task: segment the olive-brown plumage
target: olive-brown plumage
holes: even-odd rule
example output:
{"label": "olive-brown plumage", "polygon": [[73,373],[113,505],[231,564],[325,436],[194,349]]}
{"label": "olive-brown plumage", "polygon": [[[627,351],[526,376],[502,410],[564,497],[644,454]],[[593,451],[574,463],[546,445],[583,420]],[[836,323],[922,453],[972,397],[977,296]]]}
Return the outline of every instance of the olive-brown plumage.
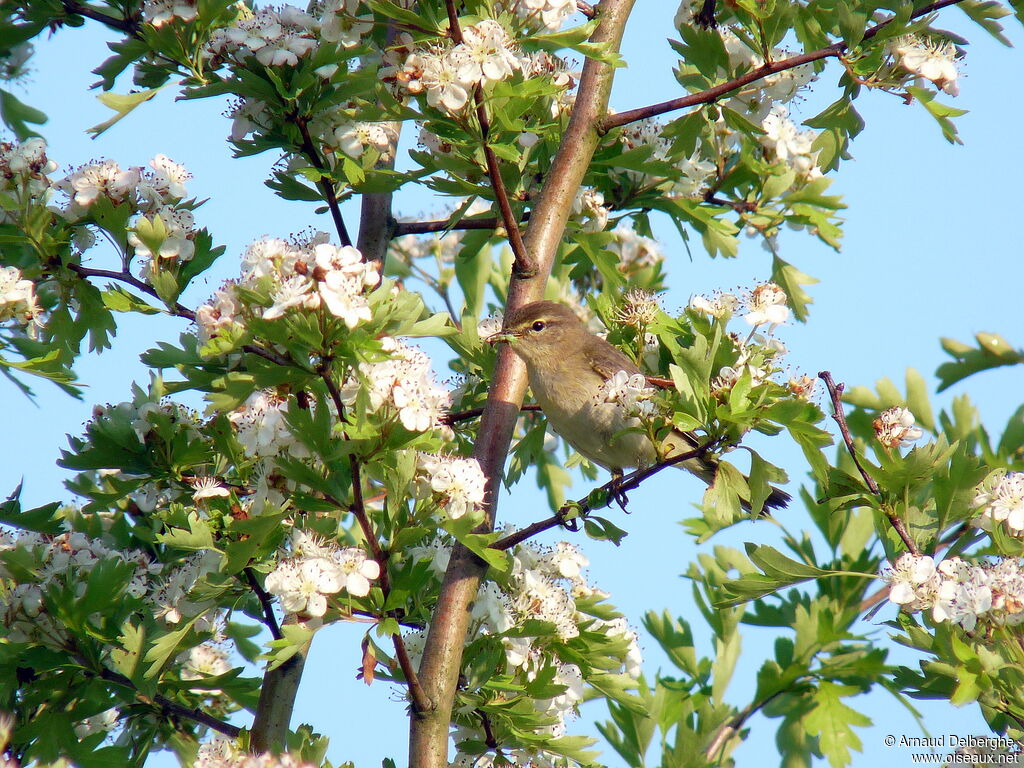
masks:
{"label": "olive-brown plumage", "polygon": [[[552,301],[540,301],[525,305],[506,314],[503,332],[492,337],[492,341],[506,341],[526,365],[531,389],[553,429],[586,458],[616,473],[632,468],[649,465],[657,461],[657,450],[646,434],[639,431],[623,431],[641,425],[638,419],[624,416],[616,403],[607,403],[596,397],[600,385],[619,371],[632,375],[641,372],[634,362],[610,343],[590,332],[568,307]],[[665,440],[662,449],[666,458],[690,450],[697,444],[694,435],[675,430]],[[680,462],[679,466],[688,470],[709,484],[715,479],[717,460],[701,457]],[[790,497],[782,491],[774,488],[765,506],[783,508]]]}

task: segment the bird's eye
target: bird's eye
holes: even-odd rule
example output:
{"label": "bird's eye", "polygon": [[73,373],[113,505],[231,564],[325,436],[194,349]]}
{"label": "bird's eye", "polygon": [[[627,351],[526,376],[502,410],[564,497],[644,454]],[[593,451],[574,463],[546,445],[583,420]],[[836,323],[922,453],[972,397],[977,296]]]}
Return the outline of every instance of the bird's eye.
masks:
{"label": "bird's eye", "polygon": [[545,321],[538,320],[533,323],[532,328],[533,331],[538,332],[542,331],[546,326]]}

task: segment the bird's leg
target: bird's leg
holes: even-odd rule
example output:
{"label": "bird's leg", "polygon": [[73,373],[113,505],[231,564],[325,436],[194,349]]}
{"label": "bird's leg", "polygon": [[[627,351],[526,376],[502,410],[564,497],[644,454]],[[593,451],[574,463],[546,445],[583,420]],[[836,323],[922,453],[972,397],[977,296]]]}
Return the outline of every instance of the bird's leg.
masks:
{"label": "bird's leg", "polygon": [[609,490],[611,496],[619,506],[622,511],[628,514],[628,508],[627,510],[628,498],[625,492],[619,487],[624,475],[622,470],[618,468],[611,469],[612,477],[612,481]]}

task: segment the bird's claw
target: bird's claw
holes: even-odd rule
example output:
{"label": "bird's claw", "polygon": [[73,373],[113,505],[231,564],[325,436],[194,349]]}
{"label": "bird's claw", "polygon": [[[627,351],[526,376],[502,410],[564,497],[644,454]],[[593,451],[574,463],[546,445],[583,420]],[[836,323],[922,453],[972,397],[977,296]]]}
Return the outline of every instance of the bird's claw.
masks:
{"label": "bird's claw", "polygon": [[628,498],[625,491],[621,487],[623,476],[623,472],[613,472],[612,481],[609,487],[609,493],[611,497],[618,505],[624,513],[629,514],[627,507],[628,503]]}

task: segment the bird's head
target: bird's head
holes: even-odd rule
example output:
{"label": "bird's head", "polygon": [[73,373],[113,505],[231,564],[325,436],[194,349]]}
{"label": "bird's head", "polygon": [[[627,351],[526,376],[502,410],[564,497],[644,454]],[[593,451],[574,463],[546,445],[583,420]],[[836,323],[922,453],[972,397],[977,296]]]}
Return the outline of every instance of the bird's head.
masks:
{"label": "bird's head", "polygon": [[538,301],[523,306],[508,313],[505,317],[503,330],[484,340],[490,344],[505,342],[528,364],[541,364],[546,361],[563,359],[569,350],[569,345],[582,343],[579,335],[587,333],[581,322],[567,306],[551,301]]}

